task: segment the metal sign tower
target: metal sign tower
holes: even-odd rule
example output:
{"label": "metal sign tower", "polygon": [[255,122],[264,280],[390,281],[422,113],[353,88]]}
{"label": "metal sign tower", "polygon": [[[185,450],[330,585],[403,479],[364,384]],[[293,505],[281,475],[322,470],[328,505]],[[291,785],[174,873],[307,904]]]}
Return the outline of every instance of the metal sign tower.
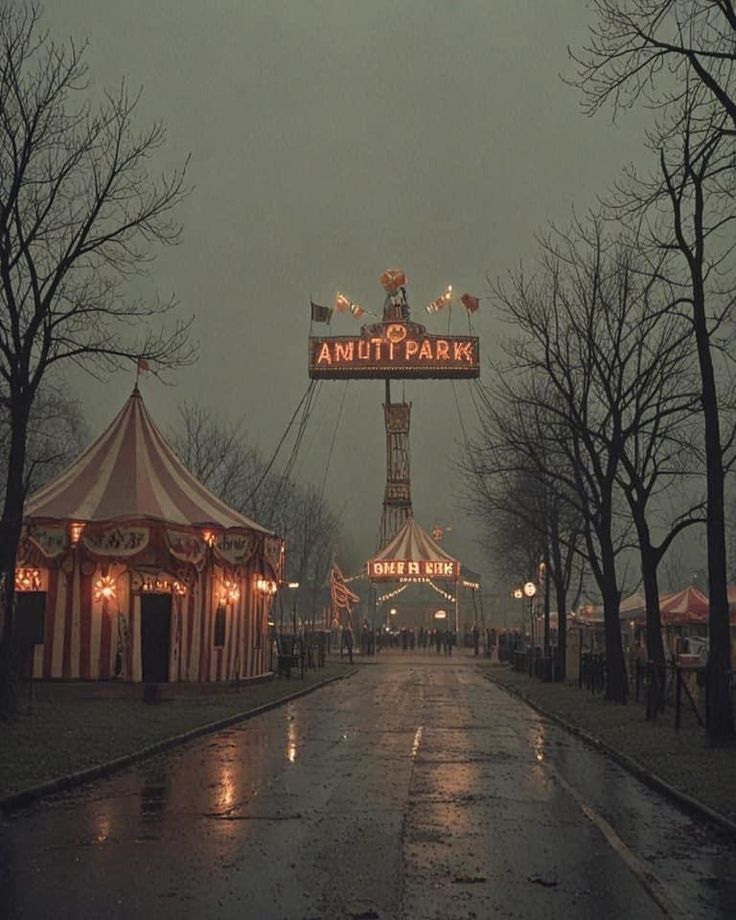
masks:
{"label": "metal sign tower", "polygon": [[[309,336],[309,376],[313,379],[385,379],[384,415],[386,442],[386,478],[380,532],[381,546],[386,545],[412,514],[410,452],[409,436],[412,404],[404,401],[392,402],[390,384],[392,379],[458,379],[478,377],[480,372],[479,340],[476,336],[438,335],[429,334],[424,326],[411,321],[403,272],[395,268],[384,273],[380,279],[388,295],[384,304],[382,321],[361,327],[359,336]],[[338,310],[348,310],[360,317],[365,311],[338,294]],[[429,312],[436,312],[450,301],[450,289],[427,308]]]}

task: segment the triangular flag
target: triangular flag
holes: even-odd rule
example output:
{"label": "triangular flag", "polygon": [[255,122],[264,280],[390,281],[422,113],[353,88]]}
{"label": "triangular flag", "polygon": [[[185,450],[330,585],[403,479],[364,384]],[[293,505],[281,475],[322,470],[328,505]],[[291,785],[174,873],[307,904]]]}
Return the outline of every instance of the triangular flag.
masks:
{"label": "triangular flag", "polygon": [[347,312],[350,308],[351,302],[345,295],[338,291],[336,296],[335,309],[339,312]]}
{"label": "triangular flag", "polygon": [[137,364],[138,371],[142,371],[146,372],[150,371],[150,366],[148,361],[143,357],[139,357]]}
{"label": "triangular flag", "polygon": [[350,310],[355,317],[360,318],[365,312],[365,310],[357,304],[351,302]]}

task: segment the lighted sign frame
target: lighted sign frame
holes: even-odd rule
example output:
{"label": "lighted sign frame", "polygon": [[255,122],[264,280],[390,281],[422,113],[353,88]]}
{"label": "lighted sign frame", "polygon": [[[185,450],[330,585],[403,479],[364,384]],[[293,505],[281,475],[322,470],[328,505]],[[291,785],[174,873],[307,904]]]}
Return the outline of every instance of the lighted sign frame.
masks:
{"label": "lighted sign frame", "polygon": [[359,336],[309,337],[309,377],[315,379],[375,378],[408,379],[476,378],[480,376],[480,361],[479,338],[475,336],[429,335],[423,326],[409,322],[387,322],[363,327]]}
{"label": "lighted sign frame", "polygon": [[457,579],[460,574],[460,562],[453,560],[444,561],[424,560],[374,560],[368,561],[368,577],[372,580],[393,580],[405,578],[430,579]]}

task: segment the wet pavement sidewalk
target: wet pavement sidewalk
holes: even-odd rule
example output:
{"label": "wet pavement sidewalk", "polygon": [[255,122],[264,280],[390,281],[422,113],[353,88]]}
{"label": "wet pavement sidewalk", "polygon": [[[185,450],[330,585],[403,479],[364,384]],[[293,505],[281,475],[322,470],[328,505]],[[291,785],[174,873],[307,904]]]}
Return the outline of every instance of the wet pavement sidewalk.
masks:
{"label": "wet pavement sidewalk", "polygon": [[428,655],[389,655],[347,680],[100,781],[19,812],[0,826],[0,904],[5,917],[148,918],[226,917],[290,920],[354,918],[585,918],[730,917],[736,915],[736,847],[684,813],[600,754],[487,681],[469,657],[438,658]]}

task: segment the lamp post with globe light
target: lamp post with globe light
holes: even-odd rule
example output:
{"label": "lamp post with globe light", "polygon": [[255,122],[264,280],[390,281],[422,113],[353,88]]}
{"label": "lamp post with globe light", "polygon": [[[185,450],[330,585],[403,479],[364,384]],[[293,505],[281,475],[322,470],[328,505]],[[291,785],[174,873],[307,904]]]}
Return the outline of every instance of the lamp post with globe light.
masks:
{"label": "lamp post with globe light", "polygon": [[528,598],[529,602],[530,629],[531,633],[531,645],[529,663],[529,673],[532,677],[534,670],[535,638],[534,631],[533,604],[533,600],[537,592],[537,588],[534,582],[529,581],[524,584],[522,589],[524,596]]}

